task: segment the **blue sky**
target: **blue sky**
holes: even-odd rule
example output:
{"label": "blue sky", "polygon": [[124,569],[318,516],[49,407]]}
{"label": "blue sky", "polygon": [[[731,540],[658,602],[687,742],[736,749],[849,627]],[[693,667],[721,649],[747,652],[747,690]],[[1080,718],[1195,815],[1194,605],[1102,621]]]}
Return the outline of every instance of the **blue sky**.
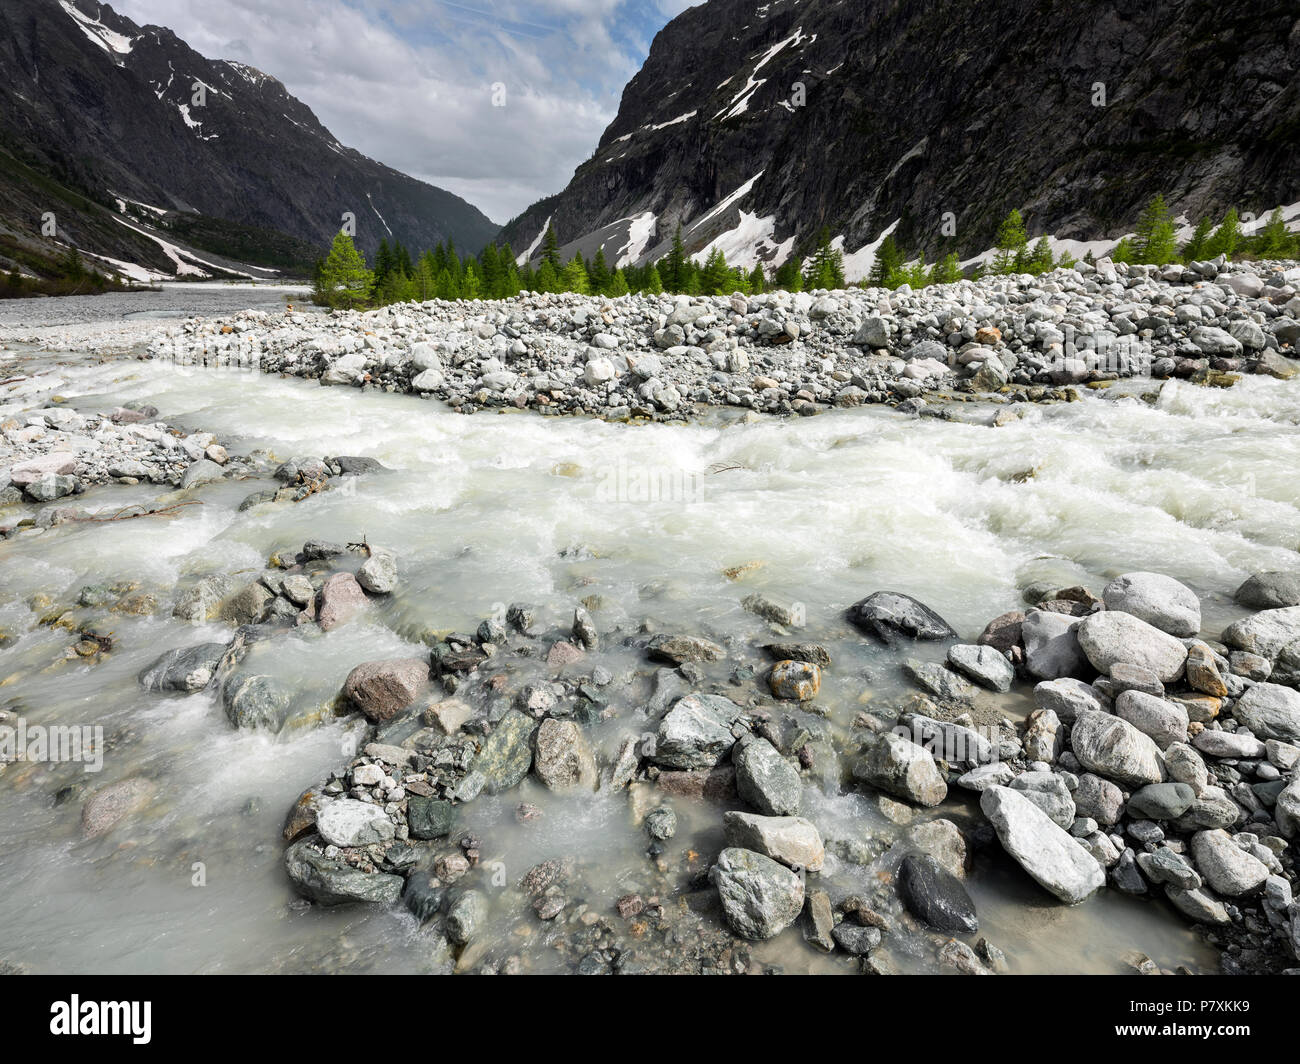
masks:
{"label": "blue sky", "polygon": [[462,195],[501,223],[536,200],[561,189],[614,117],[623,86],[640,67],[656,31],[693,2],[687,0],[257,0],[110,0],[111,6],[138,23],[166,25],[204,56],[240,60],[280,79],[343,142],[394,167]]}

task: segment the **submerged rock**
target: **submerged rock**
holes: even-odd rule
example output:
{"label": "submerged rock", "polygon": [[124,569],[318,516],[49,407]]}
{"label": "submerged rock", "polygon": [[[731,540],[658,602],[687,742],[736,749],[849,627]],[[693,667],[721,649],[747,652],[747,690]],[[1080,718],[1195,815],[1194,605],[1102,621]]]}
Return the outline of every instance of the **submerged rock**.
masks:
{"label": "submerged rock", "polygon": [[171,692],[191,693],[202,690],[210,684],[226,651],[226,645],[221,643],[205,643],[168,651],[138,674],[138,681],[144,690],[154,692]]}
{"label": "submerged rock", "polygon": [[81,821],[82,832],[85,837],[92,838],[105,834],[124,818],[144,808],[156,793],[156,785],[150,780],[140,777],[132,777],[103,787],[92,794],[83,806]]}

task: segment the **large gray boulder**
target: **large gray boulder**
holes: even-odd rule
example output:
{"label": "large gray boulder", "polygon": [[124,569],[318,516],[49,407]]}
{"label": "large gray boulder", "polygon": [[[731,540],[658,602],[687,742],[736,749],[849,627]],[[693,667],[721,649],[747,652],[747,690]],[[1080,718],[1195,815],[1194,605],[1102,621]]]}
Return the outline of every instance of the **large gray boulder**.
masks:
{"label": "large gray boulder", "polygon": [[1279,572],[1269,571],[1252,574],[1237,590],[1234,597],[1238,603],[1251,609],[1264,610],[1300,606],[1300,571]]}
{"label": "large gray boulder", "polygon": [[1191,852],[1197,868],[1207,884],[1217,893],[1229,897],[1235,897],[1258,889],[1268,877],[1269,871],[1266,865],[1237,845],[1227,831],[1218,829],[1198,832],[1192,839]]}
{"label": "large gray boulder", "polygon": [[1102,711],[1103,705],[1091,685],[1072,677],[1063,677],[1055,680],[1045,680],[1037,684],[1033,690],[1034,701],[1040,709],[1053,711],[1064,724],[1071,724],[1079,713],[1087,710]]}
{"label": "large gray boulder", "polygon": [[790,867],[814,872],[822,870],[825,855],[824,845],[816,826],[807,819],[791,816],[766,816],[736,811],[727,811],[723,816],[726,845],[760,853]]}
{"label": "large gray boulder", "polygon": [[1077,717],[1071,735],[1072,750],[1080,763],[1088,770],[1131,787],[1137,787],[1164,781],[1164,768],[1161,753],[1152,739],[1119,717],[1088,710]]}
{"label": "large gray boulder", "polygon": [[575,721],[549,718],[542,721],[536,735],[533,771],[550,790],[561,792],[575,789],[594,790],[598,781],[598,771],[595,756],[581,728]]}
{"label": "large gray boulder", "polygon": [[1077,638],[1079,620],[1065,615],[1042,610],[1030,610],[1019,628],[1024,647],[1026,671],[1039,680],[1053,680],[1066,677],[1079,677],[1089,671],[1089,665]]}
{"label": "large gray boulder", "polygon": [[323,805],[316,813],[316,830],[326,842],[339,847],[354,847],[381,843],[395,838],[395,826],[382,808],[370,803],[348,798],[341,798]]}
{"label": "large gray boulder", "polygon": [[1026,797],[1009,788],[995,786],[984,791],[981,797],[981,809],[991,822],[1005,850],[1036,882],[1066,904],[1080,903],[1104,885],[1105,873],[1100,863],[1075,839],[1050,819],[1042,810]]}
{"label": "large gray boulder", "polygon": [[947,795],[947,786],[928,750],[893,732],[875,737],[867,746],[862,757],[854,764],[853,773],[855,778],[888,794],[927,806],[939,805]]}
{"label": "large gray boulder", "polygon": [[1177,638],[1130,614],[1113,610],[1108,610],[1088,616],[1079,624],[1078,640],[1089,661],[1098,672],[1108,674],[1113,666],[1120,663],[1136,665],[1151,670],[1162,683],[1171,683],[1182,675],[1188,652],[1186,646]]}
{"label": "large gray boulder", "polygon": [[992,646],[972,644],[956,644],[948,649],[947,661],[949,665],[986,689],[1002,693],[1010,690],[1015,678],[1015,670],[1007,657]]}
{"label": "large gray boulder", "polygon": [[1186,741],[1189,722],[1187,710],[1179,704],[1135,690],[1121,692],[1115,702],[1115,715],[1127,722],[1152,739],[1162,751],[1174,743]]}
{"label": "large gray boulder", "polygon": [[1291,743],[1300,742],[1300,692],[1288,687],[1266,682],[1256,684],[1243,694],[1232,711],[1237,720],[1247,726],[1256,736]]}
{"label": "large gray boulder", "polygon": [[727,757],[736,741],[731,729],[743,714],[742,707],[721,695],[689,694],[679,699],[660,723],[651,760],[668,768],[693,769],[714,767]]}
{"label": "large gray boulder", "polygon": [[738,794],[743,800],[761,813],[768,816],[790,816],[800,812],[802,796],[802,784],[797,771],[767,739],[754,738],[736,752],[733,759],[736,769],[736,786]]}
{"label": "large gray boulder", "polygon": [[1300,639],[1300,606],[1264,610],[1234,623],[1223,632],[1222,641],[1232,648],[1255,653],[1274,662],[1284,648]]}
{"label": "large gray boulder", "polygon": [[1162,574],[1147,572],[1136,572],[1123,575],[1110,582],[1103,591],[1102,597],[1108,610],[1125,612],[1173,636],[1188,637],[1198,634],[1201,624],[1201,606],[1196,594],[1180,582]]}
{"label": "large gray boulder", "polygon": [[717,889],[727,923],[737,935],[750,940],[771,939],[791,924],[798,916],[804,905],[804,883],[801,877],[789,868],[757,852],[733,847],[722,851],[710,874]]}

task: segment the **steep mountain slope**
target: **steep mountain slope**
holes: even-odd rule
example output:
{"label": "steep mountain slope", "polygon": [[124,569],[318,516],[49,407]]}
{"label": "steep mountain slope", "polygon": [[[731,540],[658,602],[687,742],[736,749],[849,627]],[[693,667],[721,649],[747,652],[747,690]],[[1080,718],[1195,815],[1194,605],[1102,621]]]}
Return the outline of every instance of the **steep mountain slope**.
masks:
{"label": "steep mountain slope", "polygon": [[[122,200],[278,232],[319,247],[329,242],[347,211],[356,216],[358,244],[372,252],[384,236],[420,249],[451,237],[462,247],[479,248],[499,228],[461,198],[388,168],[341,144],[277,80],[240,63],[206,60],[164,27],[140,27],[94,0],[5,0],[0,7],[0,145],[17,163],[114,211]],[[108,231],[86,211],[58,213],[61,234],[105,255],[140,253],[138,233]],[[39,228],[39,219],[20,214],[15,204],[40,206],[49,195],[24,184],[0,211],[0,221],[21,234]],[[153,240],[143,254],[164,262],[170,257]],[[218,242],[238,246],[241,240],[229,235]]]}
{"label": "steep mountain slope", "polygon": [[[564,191],[530,208],[503,231],[516,249],[527,249],[550,219],[567,248],[629,261],[660,254],[680,221],[691,251],[717,244],[741,264],[774,263],[810,246],[824,225],[841,238],[852,268],[866,269],[874,242],[897,220],[896,236],[912,249],[976,252],[991,245],[999,219],[1013,206],[1023,210],[1032,231],[1089,239],[1123,232],[1152,193],[1163,192],[1175,210],[1192,216],[1232,206],[1257,212],[1300,199],[1300,11],[1291,0],[1178,0],[1150,6],[1103,0],[1080,4],[1017,0],[713,0],[682,13],[658,34],[642,69],[625,88],[618,116]],[[944,235],[945,211],[953,215],[956,235]]]}

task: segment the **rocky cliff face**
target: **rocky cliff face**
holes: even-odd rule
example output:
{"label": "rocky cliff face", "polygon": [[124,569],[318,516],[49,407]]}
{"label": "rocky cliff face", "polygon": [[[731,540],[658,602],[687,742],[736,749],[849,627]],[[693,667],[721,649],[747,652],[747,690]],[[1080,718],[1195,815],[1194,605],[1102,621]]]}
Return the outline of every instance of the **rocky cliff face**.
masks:
{"label": "rocky cliff face", "polygon": [[1300,199],[1300,13],[1292,0],[1177,0],[1152,6],[1106,0],[1077,4],[1015,0],[712,0],[675,18],[656,38],[644,67],[626,87],[617,117],[563,192],[530,208],[504,231],[517,250],[527,249],[549,218],[572,247],[628,261],[660,253],[680,221],[693,251],[715,244],[743,264],[774,263],[810,245],[827,225],[860,271],[870,262],[871,246],[891,224],[907,248],[973,254],[991,246],[999,219],[1019,206],[1033,232],[1088,239],[1123,233],[1150,195],[1162,191],[1175,210],[1191,217],[1232,207],[1259,212]]}
{"label": "rocky cliff face", "polygon": [[[371,252],[384,236],[421,249],[451,237],[461,247],[478,248],[498,229],[481,212],[457,196],[390,169],[340,144],[306,107],[272,77],[235,62],[206,60],[166,28],[138,26],[95,0],[5,0],[0,9],[0,145],[25,168],[113,209],[116,198],[278,231],[319,246],[329,242],[347,210],[356,214],[358,244]],[[58,221],[74,243],[83,239],[108,254],[114,231],[89,212],[67,207]],[[50,202],[36,178],[20,179],[6,171],[6,183],[22,183],[14,197],[30,207]],[[39,218],[0,218],[16,231],[39,226]],[[120,227],[123,245],[138,243],[138,237]]]}

